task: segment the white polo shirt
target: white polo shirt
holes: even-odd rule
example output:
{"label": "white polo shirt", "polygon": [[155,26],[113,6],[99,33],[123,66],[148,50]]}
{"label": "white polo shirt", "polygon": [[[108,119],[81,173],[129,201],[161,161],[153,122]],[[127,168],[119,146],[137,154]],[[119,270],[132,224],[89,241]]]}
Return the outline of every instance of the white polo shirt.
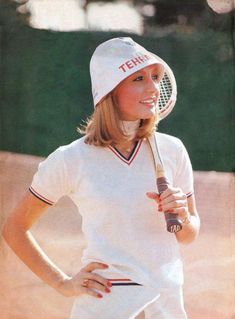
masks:
{"label": "white polo shirt", "polygon": [[[87,241],[87,246],[83,253],[82,261],[84,265],[96,260],[109,264],[113,270],[120,274],[121,278],[129,278],[135,282],[157,288],[171,287],[183,284],[182,266],[177,241],[174,234],[167,232],[165,219],[163,213],[158,213],[155,201],[148,198],[145,192],[156,191],[156,178],[152,156],[147,140],[139,141],[129,159],[125,159],[113,147],[100,147],[84,144],[84,137],[68,145],[60,147],[41,163],[30,188],[32,193],[49,204],[54,204],[61,196],[68,195],[77,206],[82,217],[82,229]],[[193,192],[193,174],[191,164],[186,150],[181,141],[177,138],[161,133],[156,133],[156,139],[168,180],[175,187],[180,187],[189,197]]]}

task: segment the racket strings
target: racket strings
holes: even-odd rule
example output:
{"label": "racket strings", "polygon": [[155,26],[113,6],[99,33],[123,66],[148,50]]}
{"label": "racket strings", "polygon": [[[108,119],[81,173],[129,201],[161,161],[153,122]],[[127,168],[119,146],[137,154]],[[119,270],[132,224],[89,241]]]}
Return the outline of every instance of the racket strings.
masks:
{"label": "racket strings", "polygon": [[165,108],[169,101],[172,95],[172,84],[170,79],[168,75],[167,76],[166,72],[163,78],[160,83],[160,90],[159,105],[158,103],[159,110],[161,110]]}

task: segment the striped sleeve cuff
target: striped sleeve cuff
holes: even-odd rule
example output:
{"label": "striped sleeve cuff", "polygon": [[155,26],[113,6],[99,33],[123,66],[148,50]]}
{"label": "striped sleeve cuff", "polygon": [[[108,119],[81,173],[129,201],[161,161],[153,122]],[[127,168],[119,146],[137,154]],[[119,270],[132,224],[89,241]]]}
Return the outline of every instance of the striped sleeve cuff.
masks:
{"label": "striped sleeve cuff", "polygon": [[194,193],[193,191],[186,193],[187,198],[191,197]]}
{"label": "striped sleeve cuff", "polygon": [[31,186],[30,185],[29,190],[35,197],[36,197],[45,203],[49,205],[52,205],[56,203],[46,198],[40,194]]}

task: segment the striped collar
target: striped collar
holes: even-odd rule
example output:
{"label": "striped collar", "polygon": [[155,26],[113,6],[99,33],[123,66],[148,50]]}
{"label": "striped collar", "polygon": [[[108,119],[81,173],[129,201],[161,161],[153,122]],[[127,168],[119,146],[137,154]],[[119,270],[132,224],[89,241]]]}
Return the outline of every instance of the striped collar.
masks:
{"label": "striped collar", "polygon": [[132,163],[138,153],[139,150],[142,143],[142,140],[138,140],[140,141],[136,142],[131,153],[127,159],[119,150],[114,147],[110,146],[108,146],[111,151],[121,160],[125,163],[129,165]]}

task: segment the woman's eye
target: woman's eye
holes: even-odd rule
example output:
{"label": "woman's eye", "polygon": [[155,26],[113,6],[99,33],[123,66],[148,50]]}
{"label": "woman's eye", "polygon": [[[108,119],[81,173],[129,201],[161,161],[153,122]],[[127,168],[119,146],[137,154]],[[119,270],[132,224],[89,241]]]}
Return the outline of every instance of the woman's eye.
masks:
{"label": "woman's eye", "polygon": [[[157,73],[156,75],[152,75],[153,82],[154,81],[159,82],[159,76]],[[136,79],[135,77],[133,81],[140,81],[144,80],[144,76],[140,76],[142,75],[136,77]]]}
{"label": "woman's eye", "polygon": [[152,76],[153,80],[157,81],[158,83],[159,79],[159,76],[157,74]]}
{"label": "woman's eye", "polygon": [[143,76],[139,76],[135,78],[134,81],[141,81],[143,78]]}

